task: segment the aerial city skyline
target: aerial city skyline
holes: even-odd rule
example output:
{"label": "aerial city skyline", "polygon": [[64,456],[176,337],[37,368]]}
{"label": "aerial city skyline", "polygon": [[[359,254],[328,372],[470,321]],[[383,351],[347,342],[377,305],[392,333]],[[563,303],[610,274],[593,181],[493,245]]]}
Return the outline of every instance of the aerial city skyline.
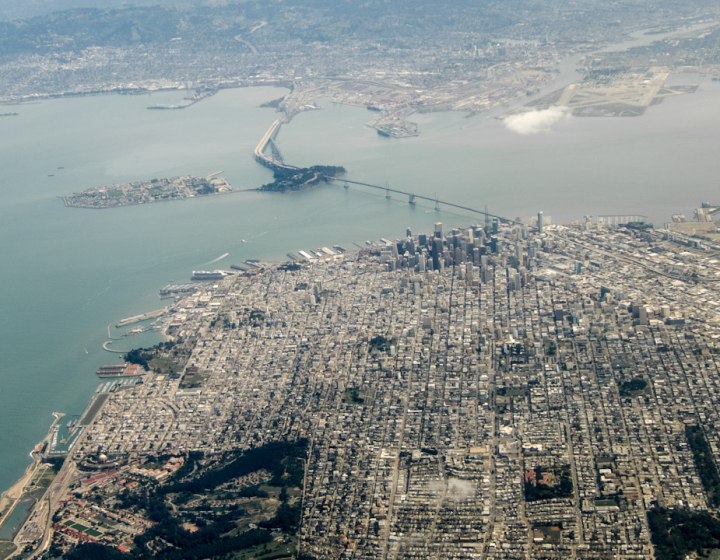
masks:
{"label": "aerial city skyline", "polygon": [[720,22],[714,2],[525,2],[329,2],[322,0],[108,4],[104,0],[0,3],[0,258],[0,351],[5,359],[0,379],[0,558],[264,558],[316,560],[347,558],[690,558],[720,555],[717,300],[720,245],[716,221],[720,103]]}

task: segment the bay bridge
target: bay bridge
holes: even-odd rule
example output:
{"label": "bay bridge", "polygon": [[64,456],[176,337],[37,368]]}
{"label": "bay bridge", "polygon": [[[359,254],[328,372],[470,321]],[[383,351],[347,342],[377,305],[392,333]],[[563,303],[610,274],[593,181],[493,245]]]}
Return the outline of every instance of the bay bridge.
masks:
{"label": "bay bridge", "polygon": [[[286,164],[278,148],[275,143],[275,139],[283,123],[283,119],[276,119],[263,136],[254,150],[254,157],[258,163],[274,171],[279,170],[290,170],[299,169],[298,167]],[[270,146],[272,155],[266,155],[266,149]]]}
{"label": "bay bridge", "polygon": [[[327,177],[326,181],[330,184],[335,184],[342,181],[347,189],[350,184],[384,191],[387,198],[391,198],[391,193],[407,196],[409,204],[414,205],[419,200],[428,201],[435,204],[435,210],[440,210],[441,205],[485,216],[486,221],[497,219],[499,223],[524,225],[520,222],[504,217],[489,213],[486,207],[485,211],[458,204],[389,187],[345,179],[338,179]],[[300,168],[285,163],[282,155],[274,141],[283,123],[283,119],[276,119],[266,132],[254,150],[254,156],[257,162],[274,171],[281,170],[293,170]],[[269,147],[270,154],[266,153]]]}
{"label": "bay bridge", "polygon": [[485,216],[486,220],[493,218],[502,223],[518,225],[524,225],[524,223],[487,212],[487,208],[483,211],[467,206],[441,200],[436,197],[434,198],[388,187],[346,179],[328,179],[329,182],[334,183],[340,182],[344,183],[344,188],[349,188],[349,184],[371,188],[385,192],[386,198],[391,198],[391,193],[402,195],[408,197],[408,203],[412,205],[416,204],[417,200],[422,200],[431,202],[435,204],[435,210],[440,210],[442,206],[450,207]]}
{"label": "bay bridge", "polygon": [[[386,198],[391,198],[393,194],[407,196],[409,204],[414,205],[419,200],[434,203],[435,210],[440,210],[442,206],[460,210],[484,216],[487,224],[492,219],[497,219],[499,223],[514,225],[526,225],[519,221],[489,213],[486,208],[482,210],[443,200],[393,188],[357,181],[325,177],[328,184],[335,184],[342,182],[345,189],[352,185],[365,187],[385,192]],[[263,136],[254,151],[254,156],[257,162],[273,171],[286,170],[296,170],[300,168],[286,163],[275,141],[280,129],[286,120],[282,118],[277,118]],[[617,225],[625,224],[629,222],[642,222],[646,220],[646,216],[636,215],[605,215],[598,217],[598,224]],[[537,229],[536,225],[529,225],[529,229]]]}

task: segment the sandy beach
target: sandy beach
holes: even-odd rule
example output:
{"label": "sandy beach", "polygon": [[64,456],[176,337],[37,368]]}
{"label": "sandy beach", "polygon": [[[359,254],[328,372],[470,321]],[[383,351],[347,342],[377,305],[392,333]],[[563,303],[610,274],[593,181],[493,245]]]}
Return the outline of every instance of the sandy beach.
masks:
{"label": "sandy beach", "polygon": [[5,520],[12,512],[20,499],[23,495],[23,491],[26,485],[30,482],[40,461],[38,457],[33,456],[33,463],[30,464],[23,475],[15,484],[2,494],[0,498],[0,527]]}
{"label": "sandy beach", "polygon": [[0,527],[4,523],[5,519],[10,515],[24,494],[24,489],[31,480],[38,467],[41,462],[41,456],[35,453],[38,448],[42,448],[43,444],[49,441],[54,428],[59,421],[65,414],[63,413],[53,412],[54,420],[49,429],[48,434],[33,450],[30,454],[33,459],[33,461],[26,469],[22,477],[12,486],[8,490],[4,492],[0,498]]}

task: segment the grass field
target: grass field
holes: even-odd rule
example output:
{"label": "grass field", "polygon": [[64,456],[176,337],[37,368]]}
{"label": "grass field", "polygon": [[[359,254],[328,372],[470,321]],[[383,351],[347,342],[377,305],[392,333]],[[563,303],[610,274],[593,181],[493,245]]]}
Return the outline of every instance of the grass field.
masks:
{"label": "grass field", "polygon": [[294,558],[296,547],[295,542],[284,542],[272,541],[272,542],[246,549],[246,550],[235,552],[233,556],[234,560],[277,560]]}
{"label": "grass field", "polygon": [[152,369],[156,372],[160,374],[177,373],[182,371],[182,367],[169,358],[158,357],[152,359],[149,363]]}
{"label": "grass field", "polygon": [[107,400],[109,396],[109,393],[103,393],[98,396],[95,400],[93,404],[86,414],[79,423],[80,426],[86,426],[91,423],[97,413]]}
{"label": "grass field", "polygon": [[16,550],[16,545],[9,541],[0,541],[0,560],[2,560],[6,558]]}
{"label": "grass field", "polygon": [[51,465],[47,464],[41,464],[33,475],[32,479],[24,489],[24,493],[30,493],[39,490],[44,490],[51,484],[55,477],[55,473]]}

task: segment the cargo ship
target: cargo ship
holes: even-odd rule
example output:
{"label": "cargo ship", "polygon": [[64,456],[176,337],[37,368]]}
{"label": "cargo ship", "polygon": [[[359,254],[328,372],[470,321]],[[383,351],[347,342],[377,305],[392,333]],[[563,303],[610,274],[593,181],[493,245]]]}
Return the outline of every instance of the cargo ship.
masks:
{"label": "cargo ship", "polygon": [[220,270],[211,271],[193,271],[191,279],[194,280],[215,280],[222,279],[228,274]]}

